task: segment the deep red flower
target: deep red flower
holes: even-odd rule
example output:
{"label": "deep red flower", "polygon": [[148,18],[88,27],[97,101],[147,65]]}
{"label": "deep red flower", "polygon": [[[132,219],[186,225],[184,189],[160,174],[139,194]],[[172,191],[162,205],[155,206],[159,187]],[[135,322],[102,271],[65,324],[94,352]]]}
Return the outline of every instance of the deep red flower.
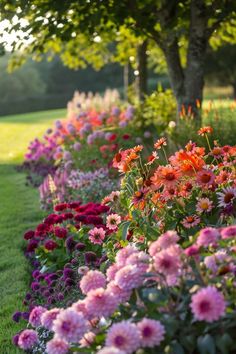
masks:
{"label": "deep red flower", "polygon": [[117,138],[117,134],[113,133],[114,134],[111,134],[108,140],[111,142],[116,140]]}
{"label": "deep red flower", "polygon": [[44,245],[44,246],[47,250],[52,251],[58,246],[56,242],[52,240],[47,240]]}
{"label": "deep red flower", "polygon": [[81,204],[81,202],[77,201],[76,202],[72,202],[68,204],[68,208],[74,209],[78,208]]}
{"label": "deep red flower", "polygon": [[57,204],[54,208],[55,211],[62,211],[68,208],[68,204],[66,203],[60,203],[62,204]]}
{"label": "deep red flower", "polygon": [[129,134],[125,134],[121,137],[125,140],[126,140],[130,139],[130,135]]}
{"label": "deep red flower", "polygon": [[27,240],[31,239],[35,236],[35,232],[32,230],[28,230],[24,235],[24,239]]}
{"label": "deep red flower", "polygon": [[28,244],[27,247],[27,252],[34,252],[38,245],[38,241],[34,239],[31,239]]}
{"label": "deep red flower", "polygon": [[101,224],[103,223],[103,219],[101,217],[92,215],[87,215],[86,220],[86,224],[91,224],[96,225]]}
{"label": "deep red flower", "polygon": [[67,229],[62,227],[55,227],[54,229],[54,233],[56,237],[61,238],[61,239],[66,238],[67,234]]}

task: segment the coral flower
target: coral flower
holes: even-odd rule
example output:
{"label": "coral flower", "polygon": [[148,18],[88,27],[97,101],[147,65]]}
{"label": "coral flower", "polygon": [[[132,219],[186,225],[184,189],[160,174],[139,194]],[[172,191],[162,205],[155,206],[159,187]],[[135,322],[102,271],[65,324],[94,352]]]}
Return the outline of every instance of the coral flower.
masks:
{"label": "coral flower", "polygon": [[167,141],[165,137],[158,139],[154,145],[155,148],[157,149],[161,149],[163,145],[164,146],[168,145],[167,144]]}
{"label": "coral flower", "polygon": [[180,176],[181,175],[179,170],[175,168],[170,165],[166,165],[168,166],[159,166],[156,171],[154,175],[151,179],[152,182],[154,186],[155,186],[158,188],[164,186],[167,188],[169,188],[173,187],[178,183]]}
{"label": "coral flower", "polygon": [[198,216],[194,215],[190,216],[188,216],[183,219],[182,223],[185,228],[191,228],[199,224],[200,222],[200,218]]}
{"label": "coral flower", "polygon": [[206,134],[209,134],[213,132],[213,128],[209,126],[207,126],[200,128],[198,131],[198,135],[203,136]]}
{"label": "coral flower", "polygon": [[111,214],[107,216],[106,225],[108,228],[108,229],[112,230],[116,230],[118,225],[121,223],[121,217],[117,214]]}
{"label": "coral flower", "polygon": [[214,286],[208,286],[208,287],[200,289],[197,293],[192,296],[191,307],[193,313],[196,320],[210,322],[216,321],[220,319],[225,313],[226,304],[224,298],[223,294],[217,290]]}
{"label": "coral flower", "polygon": [[201,213],[206,212],[210,212],[212,210],[213,206],[213,202],[208,199],[210,198],[200,198],[197,203],[196,208],[197,211]]}
{"label": "coral flower", "polygon": [[133,324],[128,321],[121,321],[123,322],[116,323],[112,325],[108,331],[106,341],[106,346],[112,346],[124,351],[126,354],[130,354],[134,352],[139,348],[140,344],[140,333],[137,327]]}
{"label": "coral flower", "polygon": [[88,232],[90,241],[92,242],[90,243],[97,244],[102,244],[105,237],[106,233],[103,228],[98,228],[96,227],[92,229]]}
{"label": "coral flower", "polygon": [[197,173],[196,180],[199,185],[203,187],[207,187],[211,186],[214,182],[215,178],[215,176],[213,172],[209,170],[203,169],[203,170]]}

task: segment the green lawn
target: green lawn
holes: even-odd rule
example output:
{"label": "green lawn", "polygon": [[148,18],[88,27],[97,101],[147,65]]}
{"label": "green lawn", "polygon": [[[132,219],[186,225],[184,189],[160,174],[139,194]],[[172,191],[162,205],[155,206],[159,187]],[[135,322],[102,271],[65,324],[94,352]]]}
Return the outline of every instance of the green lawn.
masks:
{"label": "green lawn", "polygon": [[38,193],[36,189],[25,186],[25,174],[16,172],[15,166],[22,161],[29,141],[37,136],[41,137],[46,129],[51,126],[54,120],[65,116],[66,110],[55,110],[14,116],[0,117],[0,354],[12,354],[20,352],[11,343],[11,336],[20,329],[24,324],[15,324],[11,319],[12,314],[16,309],[23,310],[22,300],[29,285],[29,268],[23,254],[23,246],[22,235],[27,229],[35,226],[40,220],[43,214],[40,210]]}

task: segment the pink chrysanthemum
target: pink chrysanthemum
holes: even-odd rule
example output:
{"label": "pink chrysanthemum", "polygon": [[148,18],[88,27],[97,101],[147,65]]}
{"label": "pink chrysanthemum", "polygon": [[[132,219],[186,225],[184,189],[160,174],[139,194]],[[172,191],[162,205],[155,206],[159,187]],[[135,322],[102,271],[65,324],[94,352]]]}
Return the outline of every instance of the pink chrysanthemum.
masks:
{"label": "pink chrysanthemum", "polygon": [[105,231],[103,228],[99,228],[95,227],[96,228],[91,229],[88,234],[89,234],[89,241],[90,239],[91,243],[96,244],[102,244],[104,239],[105,239],[106,232]]}
{"label": "pink chrysanthemum", "polygon": [[236,188],[232,187],[227,187],[222,190],[222,192],[219,192],[217,193],[219,202],[219,206],[222,207],[226,207],[232,204],[233,201],[236,197]]}
{"label": "pink chrysanthemum", "polygon": [[122,350],[117,349],[119,348],[111,347],[106,347],[104,348],[103,348],[96,353],[99,354],[127,354]]}
{"label": "pink chrysanthemum", "polygon": [[107,289],[108,291],[112,293],[115,297],[117,302],[119,303],[123,303],[128,301],[130,298],[131,294],[131,290],[126,290],[122,289],[117,285],[116,285],[114,281],[112,281],[108,284]]}
{"label": "pink chrysanthemum", "polygon": [[191,228],[199,224],[200,222],[200,218],[196,215],[191,215],[193,216],[188,216],[183,219],[182,222],[183,226],[186,228]]}
{"label": "pink chrysanthemum", "polygon": [[204,169],[197,173],[196,180],[198,184],[202,187],[209,187],[214,184],[215,177],[214,173],[210,170]]}
{"label": "pink chrysanthemum", "polygon": [[181,263],[179,251],[175,246],[172,246],[168,248],[161,251],[154,256],[154,267],[157,272],[162,274],[166,276],[178,275],[179,272],[181,267]]}
{"label": "pink chrysanthemum", "polygon": [[65,341],[62,339],[55,337],[47,343],[46,348],[48,354],[67,354],[69,350],[69,344]]}
{"label": "pink chrysanthemum", "polygon": [[152,243],[149,248],[149,253],[152,257],[153,256],[158,252],[163,249],[165,249],[171,246],[171,245],[175,245],[179,239],[179,237],[176,231],[167,231],[158,238],[158,240]]}
{"label": "pink chrysanthemum", "polygon": [[85,298],[84,300],[79,300],[72,305],[71,308],[77,312],[82,313],[85,318],[87,319],[91,319],[91,315],[90,317],[87,311]]}
{"label": "pink chrysanthemum", "polygon": [[107,228],[111,230],[116,230],[118,225],[121,223],[121,217],[117,214],[111,214],[107,216],[106,223]]}
{"label": "pink chrysanthemum", "polygon": [[43,326],[49,330],[53,329],[52,328],[53,323],[55,319],[56,319],[59,314],[61,310],[57,308],[53,308],[53,309],[47,311],[42,314],[41,318],[41,322],[42,326]]}
{"label": "pink chrysanthemum", "polygon": [[117,348],[124,351],[126,354],[130,354],[132,353],[139,348],[140,344],[140,333],[136,326],[128,321],[123,321],[119,323],[117,323],[112,325],[108,331],[106,339],[106,346],[116,347]]}
{"label": "pink chrysanthemum", "polygon": [[102,272],[95,270],[91,270],[85,275],[84,275],[80,282],[80,287],[83,294],[86,294],[91,290],[99,288],[105,288],[106,284],[106,278]]}
{"label": "pink chrysanthemum", "polygon": [[210,212],[213,208],[213,202],[208,199],[210,198],[200,198],[197,203],[196,207],[196,211],[198,211],[200,213],[206,212]]}
{"label": "pink chrysanthemum", "polygon": [[37,327],[41,325],[41,318],[42,314],[47,310],[41,306],[36,306],[31,312],[29,318],[29,322],[33,327]]}
{"label": "pink chrysanthemum", "polygon": [[163,339],[164,339],[165,329],[163,325],[158,321],[153,319],[143,318],[143,320],[138,323],[137,326],[141,334],[141,346],[144,347],[153,347],[158,346]]}
{"label": "pink chrysanthemum", "polygon": [[197,293],[192,296],[192,300],[190,305],[194,316],[196,320],[210,322],[216,321],[220,319],[225,313],[226,304],[224,298],[223,294],[217,290],[214,286],[208,286],[208,287],[200,289]]}
{"label": "pink chrysanthemum", "polygon": [[69,342],[76,342],[80,340],[86,332],[87,330],[87,324],[85,319],[81,312],[80,314],[74,310],[69,308],[70,309],[63,310],[57,317],[53,324],[52,328],[56,335],[57,336]]}
{"label": "pink chrysanthemum", "polygon": [[116,284],[122,289],[126,290],[130,290],[138,287],[142,285],[144,279],[144,275],[142,271],[135,265],[127,265],[119,270],[116,274],[115,279],[115,284]]}
{"label": "pink chrysanthemum", "polygon": [[116,255],[116,262],[118,266],[118,267],[122,267],[126,265],[126,262],[129,256],[133,254],[138,252],[137,248],[131,245],[129,245],[124,248],[118,251]]}
{"label": "pink chrysanthemum", "polygon": [[197,239],[197,242],[196,242],[198,246],[202,246],[207,247],[207,246],[216,244],[217,240],[219,239],[220,235],[219,231],[217,229],[210,227],[208,227],[201,230]]}
{"label": "pink chrysanthemum", "polygon": [[231,225],[233,226],[226,227],[221,230],[221,235],[222,239],[226,239],[236,237],[236,225]]}
{"label": "pink chrysanthemum", "polygon": [[117,264],[113,264],[107,269],[106,274],[108,282],[109,281],[111,281],[115,279],[115,276],[117,272],[120,268]]}
{"label": "pink chrysanthemum", "polygon": [[148,271],[150,258],[145,252],[141,251],[142,252],[138,252],[131,255],[127,258],[126,265],[136,265],[139,270],[144,273]]}
{"label": "pink chrysanthemum", "polygon": [[21,349],[25,350],[30,349],[37,343],[38,339],[37,332],[33,330],[29,329],[27,329],[20,333],[18,340],[18,345]]}
{"label": "pink chrysanthemum", "polygon": [[107,317],[111,315],[115,310],[116,309],[118,304],[115,297],[109,291],[105,290],[102,288],[97,288],[99,289],[92,290],[89,292],[85,300],[86,304],[86,308],[89,314],[94,317]]}

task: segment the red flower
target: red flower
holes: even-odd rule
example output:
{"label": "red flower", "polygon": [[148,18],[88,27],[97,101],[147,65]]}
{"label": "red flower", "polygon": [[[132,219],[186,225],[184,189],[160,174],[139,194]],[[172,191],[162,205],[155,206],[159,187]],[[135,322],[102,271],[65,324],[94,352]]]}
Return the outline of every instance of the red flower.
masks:
{"label": "red flower", "polygon": [[115,134],[111,134],[108,140],[111,142],[116,140],[117,139],[117,135]]}
{"label": "red flower", "polygon": [[121,137],[125,140],[126,140],[130,139],[130,135],[129,134],[125,134]]}
{"label": "red flower", "polygon": [[213,128],[209,126],[207,126],[200,128],[198,131],[198,135],[204,136],[205,134],[209,133],[209,134],[213,132]]}
{"label": "red flower", "polygon": [[52,251],[58,246],[56,242],[52,240],[47,240],[44,245],[44,246],[47,250]]}
{"label": "red flower", "polygon": [[35,233],[33,230],[28,230],[24,235],[24,239],[27,240],[32,239],[34,237]]}
{"label": "red flower", "polygon": [[60,203],[62,204],[57,204],[54,208],[55,211],[62,211],[68,208],[68,204],[66,203]]}
{"label": "red flower", "polygon": [[66,238],[67,234],[67,229],[66,229],[62,227],[55,227],[54,230],[55,236],[62,239],[62,238]]}

